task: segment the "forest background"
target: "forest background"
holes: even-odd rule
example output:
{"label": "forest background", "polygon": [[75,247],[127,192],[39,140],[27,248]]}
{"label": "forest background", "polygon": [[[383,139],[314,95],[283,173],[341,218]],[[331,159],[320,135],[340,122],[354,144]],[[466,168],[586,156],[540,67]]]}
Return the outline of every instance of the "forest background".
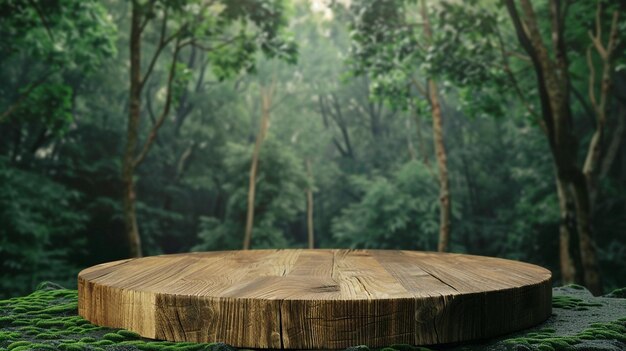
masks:
{"label": "forest background", "polygon": [[444,251],[503,257],[543,265],[553,271],[556,284],[578,282],[597,293],[626,285],[626,15],[621,1],[472,1],[358,0],[334,2],[299,0],[65,0],[43,1],[1,0],[0,9],[0,298],[24,294],[46,279],[73,288],[78,270],[97,263],[131,257],[203,250],[282,248],[358,248]]}

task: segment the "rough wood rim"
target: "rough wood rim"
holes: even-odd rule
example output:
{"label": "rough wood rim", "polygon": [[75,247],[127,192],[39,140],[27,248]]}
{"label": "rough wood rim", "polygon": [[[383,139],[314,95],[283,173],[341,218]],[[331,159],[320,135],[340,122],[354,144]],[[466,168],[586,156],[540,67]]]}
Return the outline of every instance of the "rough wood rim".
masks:
{"label": "rough wood rim", "polygon": [[377,347],[400,343],[419,345],[451,343],[490,337],[529,327],[545,320],[551,313],[551,272],[541,267],[517,261],[470,255],[388,250],[254,250],[209,252],[157,256],[111,262],[88,268],[79,273],[79,314],[95,324],[132,330],[147,338],[199,342],[223,341],[236,347],[287,349],[337,349],[362,344]]}

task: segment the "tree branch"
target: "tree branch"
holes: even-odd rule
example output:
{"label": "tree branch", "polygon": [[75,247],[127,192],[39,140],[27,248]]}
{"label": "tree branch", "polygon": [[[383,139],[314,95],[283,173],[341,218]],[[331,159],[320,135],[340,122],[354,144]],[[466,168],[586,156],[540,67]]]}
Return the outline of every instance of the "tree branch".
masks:
{"label": "tree branch", "polygon": [[619,150],[619,148],[623,140],[626,129],[626,109],[623,104],[619,104],[620,107],[617,113],[617,126],[614,131],[613,135],[609,143],[606,151],[604,157],[599,174],[599,179],[603,179],[609,172]]}
{"label": "tree branch", "polygon": [[554,126],[554,122],[552,118],[552,113],[550,105],[550,101],[545,80],[545,73],[543,69],[537,52],[527,33],[528,30],[521,20],[515,4],[513,0],[505,0],[505,4],[507,8],[521,46],[527,53],[531,59],[536,76],[542,110],[542,116],[550,143],[553,147]]}
{"label": "tree branch", "polygon": [[600,115],[597,101],[595,93],[595,68],[593,63],[591,50],[593,46],[591,43],[587,48],[586,53],[587,64],[589,69],[588,92],[591,104],[595,110],[596,117]]}
{"label": "tree branch", "polygon": [[52,75],[53,71],[49,71],[41,77],[36,81],[31,84],[23,93],[21,93],[17,100],[6,110],[0,116],[0,124],[4,122],[9,119],[10,115],[16,111],[18,107],[22,104],[35,89],[42,84]]}
{"label": "tree branch", "polygon": [[134,167],[136,167],[143,162],[145,158],[156,138],[158,131],[164,122],[165,119],[169,113],[171,107],[172,97],[173,83],[176,71],[177,58],[180,48],[180,40],[177,39],[170,68],[167,85],[166,98],[165,105],[162,112],[151,130],[147,140],[146,140],[140,153],[134,160]]}
{"label": "tree branch", "polygon": [[[328,120],[328,116],[330,113],[324,101],[325,101],[324,97],[320,94],[318,97],[318,102],[320,109],[320,113],[322,116],[324,127],[329,130],[330,126]],[[333,134],[332,139],[333,143],[343,158],[344,157],[349,157],[347,152],[338,141]]]}
{"label": "tree branch", "polygon": [[411,75],[411,82],[415,89],[425,98],[429,97],[428,96],[428,95],[425,88],[420,84],[419,83],[413,75]]}
{"label": "tree branch", "polygon": [[[541,118],[528,102],[510,66],[508,61],[508,57],[505,48],[504,41],[501,34],[499,28],[496,32],[497,35],[501,53],[503,65],[503,69],[509,78],[509,80],[520,100],[529,113],[534,119],[538,121],[545,134],[546,128],[545,123],[541,119]],[[531,59],[527,57],[528,61]]]}
{"label": "tree branch", "polygon": [[30,5],[34,8],[37,15],[41,21],[49,37],[51,42],[54,42],[54,38],[52,32],[48,23],[42,11],[38,5],[32,0],[29,0]]}
{"label": "tree branch", "polygon": [[159,39],[156,50],[151,59],[147,70],[144,75],[141,79],[139,85],[139,89],[141,90],[150,76],[159,57],[162,51],[169,43],[172,40],[173,36],[170,36],[167,41],[165,37],[166,36],[167,28],[168,11],[167,8],[164,11],[161,27]]}

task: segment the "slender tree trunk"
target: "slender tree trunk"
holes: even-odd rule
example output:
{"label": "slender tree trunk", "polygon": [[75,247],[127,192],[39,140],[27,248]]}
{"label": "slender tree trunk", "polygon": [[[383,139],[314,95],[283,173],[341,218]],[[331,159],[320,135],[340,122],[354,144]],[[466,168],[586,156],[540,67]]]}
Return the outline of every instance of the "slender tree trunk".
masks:
{"label": "slender tree trunk", "polygon": [[[440,212],[440,223],[438,247],[438,252],[443,252],[448,251],[450,238],[451,208],[447,163],[447,156],[443,138],[443,128],[441,108],[437,91],[437,84],[433,78],[428,78],[428,97],[431,107],[431,111],[433,123],[433,138],[438,168]],[[421,14],[423,22],[425,40],[432,43],[432,32],[426,6],[426,0],[422,0]]]}
{"label": "slender tree trunk", "polygon": [[437,87],[435,81],[431,79],[429,81],[429,91],[433,122],[434,144],[437,161],[440,195],[439,193],[440,209],[440,224],[438,248],[438,252],[443,252],[448,251],[450,236],[451,208],[447,163],[447,156],[443,138],[443,130],[441,109],[437,94]]}
{"label": "slender tree trunk", "polygon": [[123,158],[123,166],[122,179],[124,187],[123,202],[124,218],[126,237],[129,248],[129,253],[130,257],[142,257],[141,240],[137,223],[135,203],[136,199],[134,180],[135,164],[135,156],[138,140],[138,131],[140,114],[141,76],[140,72],[141,52],[141,14],[137,5],[133,3],[131,26],[130,45],[130,104],[127,128],[127,137],[125,150]]}
{"label": "slender tree trunk", "polygon": [[[604,155],[602,151],[605,138],[605,132],[613,82],[614,64],[614,54],[618,41],[618,22],[619,12],[615,11],[613,15],[609,37],[606,47],[603,43],[600,31],[601,25],[602,3],[598,1],[596,16],[596,31],[595,35],[590,35],[592,41],[587,50],[587,62],[590,73],[589,76],[589,96],[591,104],[595,110],[596,122],[596,129],[591,139],[583,168],[583,173],[586,179],[589,196],[589,203],[590,211],[593,212],[596,198],[597,198],[599,177],[601,172],[600,166]],[[600,83],[600,96],[598,100],[596,97],[596,93],[595,78],[596,74],[592,56],[592,47],[595,47],[600,57],[603,68]]]}
{"label": "slender tree trunk", "polygon": [[571,210],[573,203],[569,190],[563,182],[557,176],[556,181],[560,212],[559,235],[559,244],[561,279],[563,284],[570,284],[576,282],[576,271],[574,261],[571,254],[570,249],[572,233],[575,228],[575,215]]}
{"label": "slender tree trunk", "polygon": [[[409,160],[413,161],[417,160],[417,153],[413,144],[411,137],[412,133],[408,132],[406,137],[407,139],[407,149],[409,156]],[[407,131],[410,131],[411,127],[411,125],[410,118],[407,118],[405,123],[405,127]]]}
{"label": "slender tree trunk", "polygon": [[597,196],[599,165],[601,161],[602,141],[604,138],[604,125],[598,125],[591,139],[585,163],[583,168],[583,172],[586,178],[587,186],[589,192],[590,204],[591,209],[593,210]]}
{"label": "slender tree trunk", "polygon": [[613,164],[624,138],[624,133],[626,130],[626,106],[620,102],[619,107],[617,114],[617,125],[614,130],[613,134],[606,151],[605,156],[602,162],[599,178],[604,178],[609,172]]}
{"label": "slender tree trunk", "polygon": [[249,176],[249,182],[248,201],[246,223],[243,245],[243,250],[250,250],[251,242],[254,220],[254,208],[256,185],[256,180],[258,169],[259,156],[261,147],[266,135],[269,124],[271,104],[273,89],[273,85],[270,89],[261,88],[262,110],[262,115],[260,129],[257,136],[253,152]]}
{"label": "slender tree trunk", "polygon": [[[313,195],[312,184],[308,185],[306,193],[307,199],[307,223],[308,245],[309,250],[314,248],[314,234],[313,211]],[[311,163],[309,159],[306,162],[307,174],[310,181],[312,181]]]}

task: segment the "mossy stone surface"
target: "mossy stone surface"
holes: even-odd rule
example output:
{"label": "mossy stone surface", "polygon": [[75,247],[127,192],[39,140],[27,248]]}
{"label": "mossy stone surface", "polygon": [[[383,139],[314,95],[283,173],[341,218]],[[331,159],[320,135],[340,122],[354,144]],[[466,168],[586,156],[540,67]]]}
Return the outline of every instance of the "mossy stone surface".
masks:
{"label": "mossy stone surface", "polygon": [[[77,315],[77,292],[51,283],[43,283],[30,295],[0,301],[0,351],[46,350],[85,351],[236,351],[231,347],[220,342],[199,344],[186,342],[180,343],[143,339],[134,332],[100,327],[92,324]],[[462,351],[496,351],[500,350],[523,351],[547,350],[551,351],[570,350],[611,351],[626,350],[626,300],[624,296],[625,288],[603,297],[594,297],[582,286],[569,286],[553,289],[553,314],[546,322],[536,327],[496,339],[471,344],[438,346],[429,348],[404,345],[390,345],[378,351],[418,351],[439,350]],[[354,345],[348,351],[371,351],[367,346]]]}
{"label": "mossy stone surface", "polygon": [[615,292],[602,297],[594,297],[583,287],[578,285],[553,288],[553,314],[545,323],[523,331],[480,343],[446,348],[446,350],[463,351],[467,350],[478,351],[497,351],[501,350],[522,351],[560,351],[564,350],[597,351],[626,351],[626,299],[615,297]]}

